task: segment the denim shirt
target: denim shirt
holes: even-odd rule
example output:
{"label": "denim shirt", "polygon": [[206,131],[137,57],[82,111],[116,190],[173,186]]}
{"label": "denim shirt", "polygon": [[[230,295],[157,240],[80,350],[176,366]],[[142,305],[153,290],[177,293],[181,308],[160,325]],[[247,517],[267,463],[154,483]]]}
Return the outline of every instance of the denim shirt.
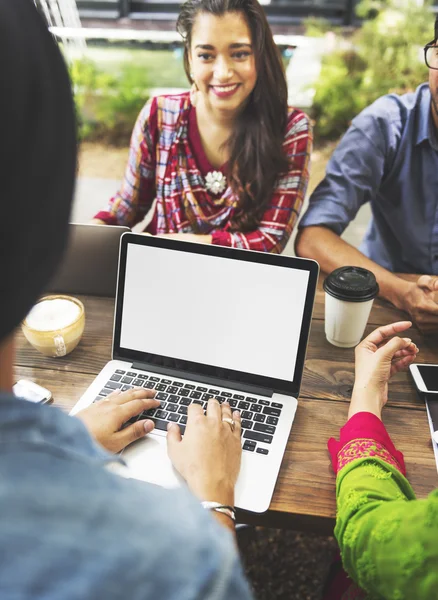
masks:
{"label": "denim shirt", "polygon": [[253,598],[243,575],[233,538],[186,489],[168,490],[117,475],[104,467],[114,458],[94,443],[81,421],[55,408],[35,405],[8,395],[0,395],[0,599],[88,600],[139,599],[164,600],[244,600]]}
{"label": "denim shirt", "polygon": [[360,249],[369,258],[391,271],[417,273],[438,274],[438,155],[435,129],[431,115],[431,96],[428,84],[421,84],[415,92],[400,96],[392,94],[380,98],[356,117],[333,154],[327,166],[326,176],[311,196],[309,207],[300,223],[300,227],[315,226],[326,226],[339,235],[355,217],[360,207],[367,202],[371,202],[372,218]]}

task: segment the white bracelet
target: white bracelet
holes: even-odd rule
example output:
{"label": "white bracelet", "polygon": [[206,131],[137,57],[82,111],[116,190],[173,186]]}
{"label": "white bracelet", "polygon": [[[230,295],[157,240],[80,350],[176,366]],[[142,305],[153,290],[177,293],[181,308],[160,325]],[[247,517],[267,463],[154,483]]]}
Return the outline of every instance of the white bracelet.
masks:
{"label": "white bracelet", "polygon": [[228,505],[224,505],[220,503],[212,501],[202,501],[201,504],[203,508],[214,511],[224,514],[230,518],[234,523],[236,519],[235,511],[234,507]]}

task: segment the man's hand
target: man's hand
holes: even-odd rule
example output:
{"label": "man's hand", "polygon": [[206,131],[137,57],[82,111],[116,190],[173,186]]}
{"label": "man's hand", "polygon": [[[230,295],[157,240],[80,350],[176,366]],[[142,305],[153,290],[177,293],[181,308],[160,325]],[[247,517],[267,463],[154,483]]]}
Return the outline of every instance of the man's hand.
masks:
{"label": "man's hand", "polygon": [[399,297],[399,307],[409,313],[415,323],[421,327],[425,325],[433,325],[438,327],[438,304],[435,300],[434,293],[438,292],[438,277],[434,277],[427,275],[423,275],[415,282],[409,283],[406,289],[403,287]]}
{"label": "man's hand", "polygon": [[90,433],[105,449],[115,453],[120,451],[132,442],[143,437],[154,429],[154,421],[142,419],[122,429],[123,425],[130,419],[138,415],[142,412],[159,406],[160,402],[153,399],[155,392],[142,388],[134,388],[125,392],[115,391],[104,399],[93,404],[74,415],[84,422]]}
{"label": "man's hand", "polygon": [[408,321],[402,321],[378,328],[365,338],[355,349],[355,380],[349,412],[349,419],[358,412],[365,411],[370,412],[381,418],[381,411],[387,401],[389,379],[395,373],[406,369],[415,359],[419,349],[409,338],[401,338],[396,335],[411,327],[412,323]]}
{"label": "man's hand", "polygon": [[[208,400],[207,415],[204,416],[202,406],[195,404],[191,404],[188,409],[188,418],[184,438],[182,439],[179,427],[175,424],[169,426],[167,436],[168,454],[174,466],[186,481],[192,492],[202,500],[215,501],[228,505],[234,505],[234,489],[240,469],[241,455],[241,426],[240,413],[236,411],[232,413],[230,406],[226,403],[221,404],[215,399]],[[235,420],[235,426],[233,432],[230,424],[221,419],[228,418]]]}

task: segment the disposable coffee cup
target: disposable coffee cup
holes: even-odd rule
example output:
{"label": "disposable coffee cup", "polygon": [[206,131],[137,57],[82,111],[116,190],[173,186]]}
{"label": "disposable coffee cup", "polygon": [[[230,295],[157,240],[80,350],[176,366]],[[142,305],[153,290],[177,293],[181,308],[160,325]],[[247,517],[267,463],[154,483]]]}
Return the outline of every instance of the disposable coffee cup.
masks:
{"label": "disposable coffee cup", "polygon": [[367,323],[374,299],[379,294],[379,286],[373,273],[367,269],[351,266],[346,266],[334,270],[325,280],[323,286],[325,293],[325,332],[327,340],[332,344],[338,347],[348,348],[356,346],[361,340]]}

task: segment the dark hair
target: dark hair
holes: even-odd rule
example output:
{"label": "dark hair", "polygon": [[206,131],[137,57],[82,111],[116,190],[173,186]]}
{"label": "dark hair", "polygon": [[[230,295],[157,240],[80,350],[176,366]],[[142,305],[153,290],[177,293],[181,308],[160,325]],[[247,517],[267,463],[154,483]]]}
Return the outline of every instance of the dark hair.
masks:
{"label": "dark hair", "polygon": [[73,103],[68,72],[60,51],[33,3],[28,0],[16,0],[4,2],[0,1],[0,113],[2,117],[2,135],[0,141],[0,173],[2,184],[0,231],[0,263],[1,267],[0,294],[2,310],[0,314],[0,342],[7,337],[26,315],[53,275],[62,254],[67,238],[69,214],[73,196],[76,164],[76,128]]}
{"label": "dark hair", "polygon": [[437,15],[435,20],[435,24],[434,29],[435,35],[434,39],[435,41],[438,40],[438,15]]}
{"label": "dark hair", "polygon": [[283,151],[283,144],[287,121],[287,86],[284,69],[280,54],[274,40],[264,12],[257,0],[187,0],[182,6],[177,23],[177,29],[185,41],[184,56],[184,66],[189,81],[193,83],[190,74],[189,55],[193,25],[198,14],[202,12],[220,16],[228,12],[238,12],[243,13],[250,29],[255,56],[257,82],[243,111],[239,114],[233,133],[227,143],[230,154],[228,179],[231,188],[239,199],[231,224],[233,230],[254,231],[259,225],[263,214],[269,202],[278,176],[288,171],[288,160]]}

